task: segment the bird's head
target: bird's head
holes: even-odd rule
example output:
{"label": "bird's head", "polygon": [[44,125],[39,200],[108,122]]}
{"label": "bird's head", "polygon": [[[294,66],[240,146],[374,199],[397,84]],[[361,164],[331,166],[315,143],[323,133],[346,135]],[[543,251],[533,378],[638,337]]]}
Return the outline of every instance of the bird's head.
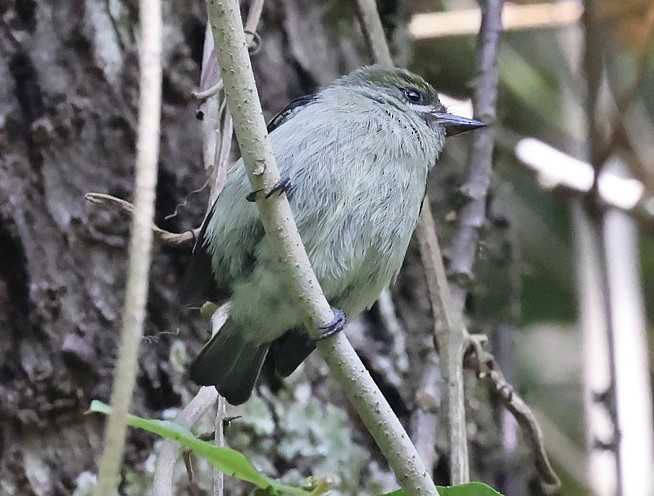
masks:
{"label": "bird's head", "polygon": [[345,86],[361,90],[368,97],[378,101],[383,104],[392,106],[401,111],[414,113],[426,121],[432,129],[444,128],[446,136],[457,134],[485,126],[485,124],[477,120],[464,117],[449,113],[441,103],[435,89],[421,77],[405,69],[397,68],[388,68],[376,65],[360,68],[341,78],[335,84],[341,86]]}

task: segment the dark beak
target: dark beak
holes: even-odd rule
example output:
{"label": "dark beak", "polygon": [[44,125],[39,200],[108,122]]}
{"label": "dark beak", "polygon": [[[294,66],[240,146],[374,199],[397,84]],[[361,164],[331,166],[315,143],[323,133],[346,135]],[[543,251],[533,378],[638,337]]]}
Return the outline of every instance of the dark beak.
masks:
{"label": "dark beak", "polygon": [[432,115],[434,116],[437,123],[446,129],[446,136],[449,137],[461,133],[484,127],[486,124],[474,119],[464,117],[444,112],[434,112]]}

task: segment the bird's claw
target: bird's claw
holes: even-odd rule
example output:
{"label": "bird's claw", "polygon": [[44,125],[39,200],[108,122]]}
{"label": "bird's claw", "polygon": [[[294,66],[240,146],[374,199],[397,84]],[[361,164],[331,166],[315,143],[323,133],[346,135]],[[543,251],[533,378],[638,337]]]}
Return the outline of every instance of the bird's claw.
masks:
{"label": "bird's claw", "polygon": [[291,180],[289,176],[286,175],[281,178],[265,196],[266,199],[270,198],[274,193],[279,193],[280,195],[283,193],[289,194],[292,190],[293,186]]}
{"label": "bird's claw", "polygon": [[342,331],[347,321],[346,317],[343,311],[335,307],[331,307],[334,314],[334,318],[326,325],[318,328],[322,331],[324,331],[315,341],[321,341],[330,337]]}
{"label": "bird's claw", "polygon": [[[283,193],[289,195],[293,188],[293,186],[290,177],[286,175],[281,178],[271,189],[265,196],[266,199],[270,198],[273,194],[277,193],[281,195]],[[250,192],[246,197],[247,202],[255,202],[257,194],[263,191],[262,189]]]}
{"label": "bird's claw", "polygon": [[250,192],[246,197],[245,197],[247,201],[252,203],[256,201],[256,195],[263,190],[261,189]]}

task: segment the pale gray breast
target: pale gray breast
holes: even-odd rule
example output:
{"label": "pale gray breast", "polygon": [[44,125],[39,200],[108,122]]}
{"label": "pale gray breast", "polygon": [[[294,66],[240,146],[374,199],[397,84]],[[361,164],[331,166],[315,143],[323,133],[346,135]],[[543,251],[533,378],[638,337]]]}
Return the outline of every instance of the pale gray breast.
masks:
{"label": "pale gray breast", "polygon": [[[312,107],[321,124],[316,131],[322,137],[320,153],[314,153],[316,171],[306,167],[295,172],[313,186],[308,191],[295,181],[298,188],[292,200],[299,228],[316,273],[328,297],[337,298],[345,293],[352,293],[352,304],[343,301],[343,306],[350,306],[359,311],[373,303],[383,287],[388,285],[401,266],[411,235],[415,227],[425,189],[427,172],[437,157],[435,145],[425,147],[425,142],[411,139],[416,123],[403,121],[404,116],[392,120],[376,105],[371,105],[367,112],[358,112],[353,115],[340,112],[338,126],[334,128],[323,125],[331,119],[318,104]],[[302,113],[308,120],[313,114],[307,110]],[[310,149],[313,143],[304,143],[302,149]],[[349,147],[342,147],[343,140],[348,140]],[[312,198],[311,193],[320,195]]]}
{"label": "pale gray breast", "polygon": [[[290,201],[299,230],[313,266],[327,296],[332,300],[351,292],[351,305],[344,305],[360,311],[362,305],[369,306],[399,270],[415,225],[425,188],[427,172],[435,161],[438,144],[433,132],[419,127],[421,123],[408,120],[404,114],[391,119],[376,102],[363,102],[368,108],[353,107],[347,101],[327,102],[322,101],[308,106],[272,133],[271,141],[281,172],[289,176],[294,187]],[[249,186],[242,165],[238,164],[219,200],[212,223],[214,268],[219,268],[225,278],[246,276],[251,268],[254,252],[263,234],[254,205],[245,201]],[[414,138],[417,125],[421,138]]]}

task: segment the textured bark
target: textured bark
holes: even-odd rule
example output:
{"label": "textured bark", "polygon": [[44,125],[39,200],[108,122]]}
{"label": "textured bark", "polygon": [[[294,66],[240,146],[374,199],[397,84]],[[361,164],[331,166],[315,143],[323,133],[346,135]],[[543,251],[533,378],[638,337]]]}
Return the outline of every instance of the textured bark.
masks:
{"label": "textured bark", "polygon": [[[3,82],[0,97],[0,319],[2,323],[0,354],[0,424],[3,452],[0,476],[8,495],[12,488],[19,494],[70,494],[76,477],[83,470],[94,471],[101,424],[96,419],[82,416],[92,398],[108,399],[124,286],[129,219],[120,212],[99,209],[84,202],[84,193],[97,190],[130,199],[133,176],[138,69],[135,46],[137,15],[132,4],[122,4],[112,19],[104,2],[34,2],[26,1],[3,7],[2,17],[7,21],[0,33],[0,77]],[[202,34],[199,16],[197,34],[189,30],[186,40],[178,27],[169,39],[166,53],[167,81],[165,92],[166,134],[163,141],[158,214],[170,213],[184,191],[202,182],[192,104],[185,94],[195,83],[197,69],[191,58],[191,43]],[[166,339],[143,347],[137,409],[144,413],[179,404],[180,392],[172,383]],[[175,303],[174,285],[183,267],[183,259],[171,250],[159,249],[155,258],[147,333],[175,330],[178,308]],[[168,13],[168,22],[183,25],[194,20],[194,13],[181,11]],[[144,456],[131,448],[132,462]],[[181,331],[189,336],[188,324]],[[198,5],[195,16],[203,15]]]}

